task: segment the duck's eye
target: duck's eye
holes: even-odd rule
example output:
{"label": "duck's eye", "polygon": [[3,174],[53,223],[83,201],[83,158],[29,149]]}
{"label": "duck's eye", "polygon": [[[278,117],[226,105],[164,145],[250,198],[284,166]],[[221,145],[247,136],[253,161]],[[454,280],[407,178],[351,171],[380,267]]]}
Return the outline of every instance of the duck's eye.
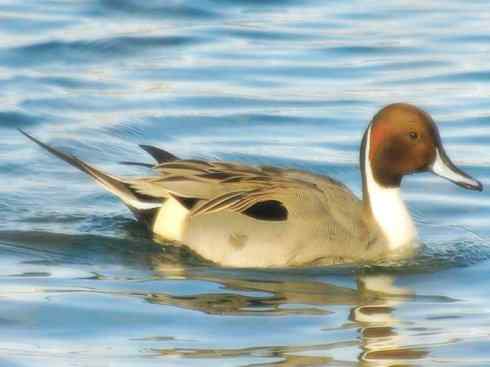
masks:
{"label": "duck's eye", "polygon": [[417,132],[413,132],[413,131],[409,133],[409,137],[413,140],[416,140],[418,138],[418,134]]}

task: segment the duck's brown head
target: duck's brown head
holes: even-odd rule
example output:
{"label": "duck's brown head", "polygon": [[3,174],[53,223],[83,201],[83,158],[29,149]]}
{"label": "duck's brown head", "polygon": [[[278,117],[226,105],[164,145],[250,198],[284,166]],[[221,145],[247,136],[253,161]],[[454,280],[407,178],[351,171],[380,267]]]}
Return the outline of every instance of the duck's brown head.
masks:
{"label": "duck's brown head", "polygon": [[404,175],[420,172],[430,171],[467,189],[482,191],[482,184],[459,169],[451,162],[444,150],[437,127],[428,113],[412,105],[401,103],[387,105],[375,115],[366,133],[363,144],[364,145],[363,154],[368,155],[362,161],[370,164],[373,176],[379,185],[383,187],[398,187]]}

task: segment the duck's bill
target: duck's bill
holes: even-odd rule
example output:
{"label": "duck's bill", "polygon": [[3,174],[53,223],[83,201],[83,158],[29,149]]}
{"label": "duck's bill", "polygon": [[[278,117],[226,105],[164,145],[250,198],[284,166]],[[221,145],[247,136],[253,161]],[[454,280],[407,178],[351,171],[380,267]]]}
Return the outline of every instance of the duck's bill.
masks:
{"label": "duck's bill", "polygon": [[433,173],[454,183],[457,185],[469,190],[482,191],[484,186],[481,183],[465,173],[458,168],[452,163],[443,149],[439,148],[440,149],[436,149],[436,159],[432,165],[431,169]]}

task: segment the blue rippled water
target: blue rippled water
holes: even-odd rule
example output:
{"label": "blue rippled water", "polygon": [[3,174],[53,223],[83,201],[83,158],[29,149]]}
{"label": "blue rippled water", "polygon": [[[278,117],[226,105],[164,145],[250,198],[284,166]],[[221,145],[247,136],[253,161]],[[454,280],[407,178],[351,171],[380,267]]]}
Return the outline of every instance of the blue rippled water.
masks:
{"label": "blue rippled water", "polygon": [[3,219],[0,223],[0,365],[11,366],[397,366],[490,366],[490,194],[468,192],[428,174],[410,177],[403,183],[404,194],[416,219],[424,247],[420,255],[407,262],[360,269],[346,267],[282,270],[231,270],[212,266],[183,251],[155,244],[119,202],[75,170],[43,152],[18,133],[19,127],[50,143],[116,174],[142,174],[137,167],[120,166],[119,161],[148,159],[136,144],[155,144],[186,158],[211,158],[300,168],[333,176],[360,193],[358,150],[363,129],[378,108],[398,100],[418,104],[434,116],[452,160],[490,186],[490,35],[490,9],[486,1],[380,1],[172,0],[4,1],[0,2],[0,207]]}

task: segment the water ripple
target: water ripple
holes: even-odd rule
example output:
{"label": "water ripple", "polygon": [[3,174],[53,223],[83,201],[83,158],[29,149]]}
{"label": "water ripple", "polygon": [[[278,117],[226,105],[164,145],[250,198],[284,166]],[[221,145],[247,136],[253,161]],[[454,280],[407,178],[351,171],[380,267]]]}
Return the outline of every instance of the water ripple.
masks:
{"label": "water ripple", "polygon": [[94,40],[60,41],[48,41],[19,47],[0,50],[0,62],[8,64],[14,64],[20,66],[33,66],[43,64],[61,63],[69,65],[75,63],[104,63],[111,62],[111,57],[115,57],[130,56],[136,53],[146,52],[150,52],[156,48],[161,52],[160,48],[175,48],[199,44],[204,41],[196,36],[153,36],[149,37],[131,36],[121,36],[105,39]]}

